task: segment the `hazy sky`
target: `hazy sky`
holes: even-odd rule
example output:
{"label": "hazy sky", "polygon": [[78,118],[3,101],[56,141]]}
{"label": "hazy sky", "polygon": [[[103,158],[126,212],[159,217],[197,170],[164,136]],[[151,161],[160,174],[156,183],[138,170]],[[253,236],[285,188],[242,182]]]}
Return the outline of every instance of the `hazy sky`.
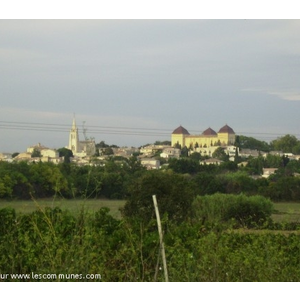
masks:
{"label": "hazy sky", "polygon": [[84,139],[82,131],[83,123],[87,130],[86,135],[95,138],[96,142],[103,140],[107,143],[122,146],[139,146],[159,140],[170,140],[172,131],[181,124],[191,133],[199,134],[209,127],[217,131],[227,123],[236,133],[255,137],[259,139],[269,141],[288,133],[300,138],[300,20],[50,20],[0,20],[0,152],[23,152],[29,146],[39,142],[49,147],[62,147],[68,145],[68,135],[74,112],[80,132],[80,138]]}

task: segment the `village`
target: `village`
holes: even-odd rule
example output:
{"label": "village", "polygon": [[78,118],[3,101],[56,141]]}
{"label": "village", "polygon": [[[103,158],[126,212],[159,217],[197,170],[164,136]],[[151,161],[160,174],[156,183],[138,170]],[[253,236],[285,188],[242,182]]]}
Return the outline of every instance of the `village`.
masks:
{"label": "village", "polygon": [[[188,156],[198,152],[200,165],[219,165],[225,162],[214,154],[219,147],[224,151],[229,161],[235,161],[238,156],[242,160],[238,165],[242,167],[246,166],[248,158],[266,157],[268,155],[284,156],[292,160],[299,160],[300,156],[292,153],[285,153],[281,151],[272,151],[268,152],[252,149],[241,149],[235,146],[235,140],[236,136],[234,130],[226,124],[217,132],[210,128],[206,129],[201,135],[191,135],[184,127],[180,126],[173,131],[171,135],[171,142],[166,141],[162,143],[149,144],[139,147],[122,147],[106,145],[104,141],[96,144],[94,139],[87,139],[80,141],[77,124],[74,116],[69,135],[69,144],[62,149],[69,152],[69,162],[82,166],[87,165],[91,166],[96,165],[104,166],[106,161],[112,158],[117,158],[128,159],[135,156],[141,164],[148,170],[157,170],[167,166],[169,159],[179,159],[183,156],[183,152]],[[52,149],[39,143],[28,147],[25,152],[15,153],[0,153],[0,161],[14,162],[27,161],[28,163],[47,162],[58,164],[65,162],[65,156],[61,153],[60,149]],[[277,168],[263,168],[263,172],[259,177],[267,178],[276,172]]]}

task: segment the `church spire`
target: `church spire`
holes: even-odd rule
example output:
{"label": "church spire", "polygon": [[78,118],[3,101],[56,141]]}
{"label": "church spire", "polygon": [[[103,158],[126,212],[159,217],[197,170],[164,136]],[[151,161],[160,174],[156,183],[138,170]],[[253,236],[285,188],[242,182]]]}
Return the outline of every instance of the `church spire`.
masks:
{"label": "church spire", "polygon": [[76,125],[75,117],[75,113],[74,113],[72,125],[72,127],[70,131],[69,138],[69,149],[72,150],[73,154],[78,153],[80,151],[79,146],[79,140],[78,129]]}
{"label": "church spire", "polygon": [[74,112],[73,117],[72,130],[75,130],[76,128],[75,114]]}

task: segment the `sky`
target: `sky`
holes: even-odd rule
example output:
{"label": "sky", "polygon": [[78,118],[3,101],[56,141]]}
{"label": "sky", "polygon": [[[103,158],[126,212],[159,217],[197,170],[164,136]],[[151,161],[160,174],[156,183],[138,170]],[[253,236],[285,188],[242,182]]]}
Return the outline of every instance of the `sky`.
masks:
{"label": "sky", "polygon": [[93,137],[97,144],[101,141],[120,146],[139,146],[157,141],[171,140],[171,132],[182,124],[191,134],[200,134],[209,127],[217,131],[227,123],[237,134],[251,136],[268,142],[286,134],[291,134],[300,139],[299,127],[300,123],[300,20],[285,19],[68,19],[0,19],[0,152],[24,152],[29,146],[39,143],[51,148],[67,147],[73,117],[75,116],[81,140]]}

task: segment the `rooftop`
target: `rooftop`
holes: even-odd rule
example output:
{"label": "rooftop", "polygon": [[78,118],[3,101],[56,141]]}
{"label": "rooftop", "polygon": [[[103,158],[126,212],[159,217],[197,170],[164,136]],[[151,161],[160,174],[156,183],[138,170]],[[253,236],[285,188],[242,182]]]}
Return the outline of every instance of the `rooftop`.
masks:
{"label": "rooftop", "polygon": [[179,127],[174,130],[172,134],[183,134],[190,135],[188,131],[183,127],[180,125]]}

